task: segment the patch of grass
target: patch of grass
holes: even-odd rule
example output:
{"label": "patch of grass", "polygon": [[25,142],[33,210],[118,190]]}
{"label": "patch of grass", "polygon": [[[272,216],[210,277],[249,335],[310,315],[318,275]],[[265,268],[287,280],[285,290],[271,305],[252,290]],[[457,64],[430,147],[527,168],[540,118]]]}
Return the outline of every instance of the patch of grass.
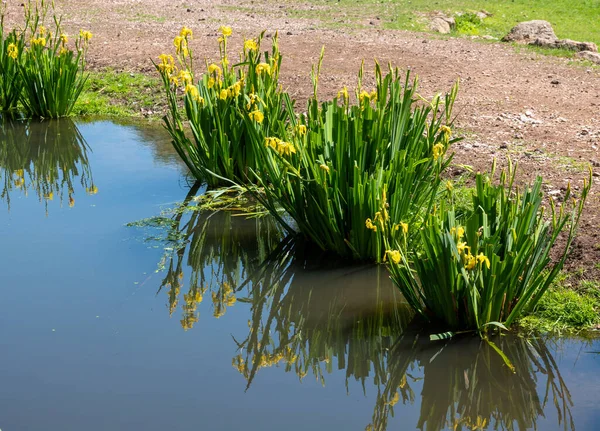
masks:
{"label": "patch of grass", "polygon": [[[551,23],[558,37],[600,43],[600,20],[589,19],[600,14],[600,3],[596,0],[583,0],[576,2],[568,0],[499,0],[493,3],[486,0],[438,0],[434,2],[426,0],[413,0],[409,2],[397,0],[340,0],[333,3],[329,0],[308,0],[316,8],[312,10],[308,9],[305,3],[293,2],[289,0],[284,4],[289,15],[297,13],[307,17],[319,17],[328,16],[328,21],[322,21],[325,27],[329,23],[342,21],[351,27],[357,27],[363,24],[366,19],[380,17],[383,28],[419,31],[427,31],[426,16],[441,11],[450,16],[454,16],[456,12],[461,12],[468,17],[478,11],[485,10],[492,15],[479,24],[460,18],[456,21],[464,23],[461,33],[487,35],[500,38],[507,34],[513,26],[520,22],[537,19],[546,20]],[[548,54],[565,56],[564,50],[548,50]],[[367,16],[364,11],[370,11]]]}
{"label": "patch of grass", "polygon": [[110,68],[103,71],[91,72],[81,95],[73,110],[74,115],[104,115],[127,116],[158,115],[164,111],[165,104],[158,78],[138,73],[116,72]]}
{"label": "patch of grass", "polygon": [[142,22],[146,23],[148,22],[153,23],[151,22],[158,23],[163,23],[167,20],[165,19],[167,18],[149,14],[138,12],[132,17],[128,19],[129,21],[134,22]]}
{"label": "patch of grass", "polygon": [[581,280],[575,289],[571,284],[572,275],[562,273],[552,286],[540,300],[532,314],[520,320],[520,326],[527,331],[532,331],[558,333],[575,333],[594,329],[600,322],[600,283],[586,280]]}
{"label": "patch of grass", "polygon": [[562,48],[549,48],[530,45],[525,45],[513,44],[516,52],[529,52],[540,55],[546,56],[550,56],[566,58],[575,58],[575,51],[570,50]]}

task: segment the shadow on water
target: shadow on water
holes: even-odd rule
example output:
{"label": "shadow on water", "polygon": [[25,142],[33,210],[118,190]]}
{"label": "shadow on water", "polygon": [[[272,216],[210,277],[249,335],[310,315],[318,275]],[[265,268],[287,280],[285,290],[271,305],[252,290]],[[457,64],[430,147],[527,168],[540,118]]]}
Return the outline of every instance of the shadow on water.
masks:
{"label": "shadow on water", "polygon": [[66,119],[40,122],[17,122],[6,120],[0,122],[0,196],[10,211],[11,199],[15,193],[26,196],[33,192],[44,205],[47,213],[49,201],[57,199],[63,204],[67,199],[69,206],[75,205],[75,185],[78,181],[88,194],[95,194],[97,189],[94,184],[88,160],[89,147],[76,125],[71,119]]}
{"label": "shadow on water", "polygon": [[185,245],[173,252],[167,265],[167,274],[160,288],[168,292],[170,314],[177,308],[185,266],[191,271],[188,291],[184,294],[182,326],[187,330],[197,321],[197,306],[210,290],[215,317],[222,317],[227,307],[239,302],[249,306],[248,334],[235,339],[237,351],[231,363],[246,381],[246,390],[250,392],[262,369],[274,367],[295,374],[300,381],[309,375],[325,386],[331,373],[344,372],[346,393],[354,391],[353,381],[360,385],[365,396],[375,393],[372,419],[365,429],[383,431],[399,409],[418,407],[419,413],[416,428],[429,431],[443,430],[536,429],[538,419],[545,416],[554,405],[559,428],[574,431],[571,396],[544,338],[526,339],[513,334],[498,337],[493,340],[517,369],[513,374],[495,350],[477,337],[465,337],[447,341],[431,342],[399,293],[392,285],[382,266],[352,266],[286,238],[271,218],[248,219],[226,212],[206,213],[194,210],[191,215],[177,214],[172,228],[179,232]]}

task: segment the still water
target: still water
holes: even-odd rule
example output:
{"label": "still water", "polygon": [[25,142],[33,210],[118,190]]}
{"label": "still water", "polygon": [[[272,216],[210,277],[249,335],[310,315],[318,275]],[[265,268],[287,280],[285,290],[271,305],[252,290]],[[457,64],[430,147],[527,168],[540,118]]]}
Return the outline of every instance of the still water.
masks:
{"label": "still water", "polygon": [[596,383],[600,364],[600,342],[566,338],[525,340],[512,334],[496,340],[518,370],[512,375],[495,352],[475,339],[431,343],[417,329],[400,295],[393,289],[383,269],[370,266],[349,266],[285,239],[271,218],[246,219],[231,212],[189,212],[196,204],[184,169],[159,126],[63,120],[38,124],[3,124],[0,133],[0,298],[0,430],[28,430],[393,430],[492,429],[593,430],[600,429],[600,384]]}

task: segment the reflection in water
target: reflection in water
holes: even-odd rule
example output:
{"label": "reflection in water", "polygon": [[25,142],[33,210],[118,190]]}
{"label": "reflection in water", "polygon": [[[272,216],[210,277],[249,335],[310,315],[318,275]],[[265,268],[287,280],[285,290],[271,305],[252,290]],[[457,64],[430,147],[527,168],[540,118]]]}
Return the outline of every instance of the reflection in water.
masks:
{"label": "reflection in water", "polygon": [[382,267],[370,266],[359,267],[346,265],[342,262],[331,261],[327,255],[316,256],[314,250],[301,250],[291,241],[286,241],[266,262],[262,269],[249,282],[252,286],[248,300],[252,304],[248,336],[242,341],[238,341],[239,354],[233,360],[235,366],[247,379],[249,387],[261,368],[282,363],[288,371],[293,370],[301,380],[310,372],[320,383],[325,384],[325,374],[332,372],[334,366],[346,370],[346,387],[351,376],[364,385],[371,374],[385,380],[386,376],[377,372],[385,366],[389,349],[408,324],[412,316],[406,304],[391,283]]}
{"label": "reflection in water", "polygon": [[238,216],[228,211],[207,212],[195,210],[193,198],[198,188],[197,184],[190,192],[169,223],[168,238],[177,244],[166,265],[166,275],[161,284],[159,291],[166,290],[169,304],[169,311],[172,316],[180,301],[184,275],[183,271],[184,263],[190,268],[189,285],[183,296],[181,325],[185,329],[191,329],[198,319],[197,306],[210,291],[213,306],[213,316],[218,318],[224,315],[227,308],[236,302],[236,293],[245,278],[255,271],[266,258],[270,251],[276,248],[282,237],[282,231],[278,224],[270,217],[250,219]]}
{"label": "reflection in water", "polygon": [[[493,429],[511,430],[535,429],[538,416],[544,416],[544,409],[552,402],[556,409],[558,423],[565,429],[575,429],[570,410],[573,404],[570,395],[544,339],[538,338],[529,340],[513,335],[498,337],[493,341],[513,363],[517,373],[510,372],[497,352],[486,342],[477,338],[469,338],[454,340],[441,345],[430,342],[427,338],[407,333],[393,349],[393,356],[387,371],[390,375],[389,384],[378,399],[372,429],[382,430],[386,428],[389,400],[396,388],[404,384],[410,366],[418,368],[418,376],[423,379],[420,415],[417,428],[423,430],[462,429],[474,430]],[[539,397],[540,390],[544,397]]]}
{"label": "reflection in water", "polygon": [[245,377],[249,388],[261,368],[277,366],[296,373],[301,380],[310,373],[325,386],[325,375],[334,369],[345,370],[347,392],[349,379],[354,378],[367,392],[369,384],[376,389],[376,399],[371,423],[365,429],[384,431],[397,403],[413,404],[416,392],[410,387],[418,381],[421,385],[420,415],[416,428],[423,430],[462,429],[474,430],[495,429],[535,429],[538,417],[543,416],[545,407],[551,403],[556,407],[558,422],[566,429],[575,429],[570,410],[572,405],[571,396],[543,339],[528,340],[514,335],[499,337],[494,341],[516,366],[516,375],[510,371],[499,354],[486,342],[474,336],[441,343],[433,343],[417,329],[421,326],[414,321],[407,305],[398,296],[381,268],[342,268],[331,270],[329,265],[313,268],[288,246],[283,246],[278,256],[265,265],[264,270],[253,282],[251,292],[252,314],[246,339],[238,342],[239,354],[233,358],[233,365]]}
{"label": "reflection in water", "polygon": [[[184,329],[191,329],[198,318],[198,304],[207,293],[211,293],[214,317],[221,317],[230,306],[239,301],[250,305],[247,336],[234,338],[237,348],[231,364],[246,379],[248,391],[263,369],[273,366],[296,374],[300,381],[310,375],[325,386],[328,374],[341,371],[345,374],[345,386],[348,393],[353,389],[352,382],[358,382],[366,396],[375,393],[372,418],[365,430],[387,430],[389,419],[400,413],[399,409],[419,409],[418,422],[407,427],[430,431],[443,430],[536,429],[538,418],[548,413],[545,408],[555,408],[559,427],[574,431],[571,396],[543,337],[529,340],[513,335],[497,337],[494,341],[516,368],[516,374],[510,371],[499,354],[486,342],[476,337],[465,337],[443,342],[432,342],[423,333],[406,303],[391,283],[383,266],[349,266],[315,250],[306,250],[289,238],[282,239],[282,233],[270,218],[247,219],[228,212],[206,213],[195,211],[190,214],[181,212],[173,218],[171,237],[181,236],[187,245],[172,253],[162,288],[167,289],[170,312],[174,312],[180,299],[184,263],[191,268],[190,284],[183,298],[181,323]],[[196,190],[192,190],[184,205],[189,205]]]}
{"label": "reflection in water", "polygon": [[98,191],[93,182],[87,154],[89,147],[72,120],[66,118],[61,120],[25,123],[8,121],[0,122],[0,182],[2,189],[0,197],[5,200],[10,210],[11,194],[17,192],[28,195],[31,190],[36,194],[40,202],[44,202],[47,210],[48,201],[58,199],[62,204],[67,196],[69,206],[75,206],[75,191],[74,184],[77,178],[88,194],[94,194]]}

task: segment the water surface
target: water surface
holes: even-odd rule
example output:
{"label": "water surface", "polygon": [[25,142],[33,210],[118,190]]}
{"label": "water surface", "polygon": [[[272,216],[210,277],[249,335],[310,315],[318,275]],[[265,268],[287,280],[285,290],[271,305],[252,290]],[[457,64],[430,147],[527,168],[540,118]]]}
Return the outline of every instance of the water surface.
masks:
{"label": "water surface", "polygon": [[170,211],[187,197],[191,186],[162,129],[145,125],[63,121],[3,125],[0,131],[0,236],[1,240],[0,317],[0,428],[4,430],[247,430],[484,429],[596,430],[600,424],[600,386],[595,382],[600,365],[600,342],[571,339],[525,339],[512,335],[495,340],[518,369],[513,375],[489,346],[474,338],[430,344],[381,267],[351,266],[288,240],[270,218],[246,219],[229,212]]}

